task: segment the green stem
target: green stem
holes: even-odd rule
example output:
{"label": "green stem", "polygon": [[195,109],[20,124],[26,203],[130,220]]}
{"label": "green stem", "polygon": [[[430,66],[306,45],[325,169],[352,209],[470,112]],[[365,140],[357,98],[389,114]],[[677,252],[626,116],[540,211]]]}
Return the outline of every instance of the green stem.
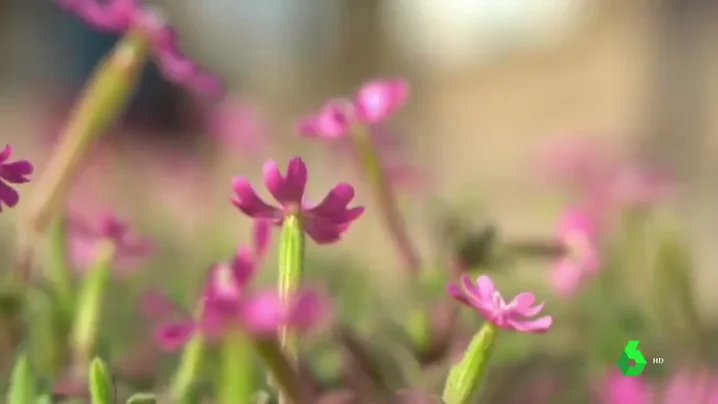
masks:
{"label": "green stem", "polygon": [[257,341],[255,345],[256,349],[264,364],[268,368],[275,385],[281,393],[280,398],[283,402],[295,404],[306,404],[314,402],[303,387],[301,380],[297,371],[279,346],[273,341]]}
{"label": "green stem", "polygon": [[[305,238],[302,226],[301,219],[298,215],[290,215],[285,220],[282,227],[280,239],[279,264],[279,280],[278,289],[283,302],[287,303],[296,292],[300,286],[304,270]],[[296,337],[288,327],[282,327],[280,331],[280,344],[285,353],[293,363],[296,361],[297,353],[297,346]]]}
{"label": "green stem", "polygon": [[67,229],[65,217],[60,217],[51,227],[49,259],[47,263],[47,277],[53,284],[58,301],[60,310],[63,316],[71,316],[74,305],[75,293],[72,279],[72,275],[67,254]]}
{"label": "green stem", "polygon": [[201,374],[201,369],[204,363],[205,347],[205,342],[203,337],[197,332],[184,347],[178,368],[173,378],[168,394],[171,402],[181,402],[185,397],[189,395],[196,382],[197,377]]}
{"label": "green stem", "polygon": [[484,377],[494,344],[497,332],[497,328],[492,323],[486,322],[472,340],[461,361],[452,367],[448,376],[442,398],[446,404],[465,404],[469,403],[473,395],[477,392]]}
{"label": "green stem", "polygon": [[252,342],[246,333],[239,330],[234,330],[225,334],[221,350],[221,361],[218,384],[216,387],[218,392],[217,404],[227,404],[250,403],[253,396],[254,386],[254,379],[252,349]]}
{"label": "green stem", "polygon": [[352,134],[353,139],[365,174],[372,185],[381,214],[398,252],[404,262],[404,266],[409,274],[416,275],[420,270],[420,258],[411,240],[406,224],[398,206],[394,192],[385,171],[381,158],[369,132],[364,127],[355,127]]}
{"label": "green stem", "polygon": [[105,293],[110,279],[112,262],[115,254],[115,245],[106,240],[98,243],[95,252],[94,262],[89,268],[79,292],[76,309],[76,314],[70,339],[75,355],[75,365],[80,369],[86,368],[94,352]]}
{"label": "green stem", "polygon": [[29,272],[32,268],[32,251],[37,242],[37,237],[44,232],[56,212],[61,208],[70,185],[86,152],[92,145],[117,119],[124,111],[139,81],[140,75],[148,59],[149,51],[147,38],[142,34],[131,31],[121,39],[110,54],[99,64],[70,116],[69,120],[60,136],[60,142],[52,154],[36,184],[29,206],[27,216],[20,239],[18,262],[22,279],[29,279]]}

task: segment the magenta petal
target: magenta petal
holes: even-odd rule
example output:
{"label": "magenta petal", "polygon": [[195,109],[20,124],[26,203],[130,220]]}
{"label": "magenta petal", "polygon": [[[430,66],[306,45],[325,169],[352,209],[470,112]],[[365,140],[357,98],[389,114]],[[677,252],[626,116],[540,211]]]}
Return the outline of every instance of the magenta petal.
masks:
{"label": "magenta petal", "polygon": [[513,319],[509,319],[508,324],[517,331],[521,332],[530,333],[542,333],[547,331],[551,328],[552,324],[552,316],[545,316],[535,320],[519,321]]}
{"label": "magenta petal", "polygon": [[456,284],[452,283],[447,286],[447,291],[452,298],[469,307],[473,307],[472,303],[466,298],[464,294],[462,289]]}
{"label": "magenta petal", "polygon": [[170,351],[176,350],[184,345],[193,335],[196,329],[195,323],[191,321],[187,321],[183,322],[173,323],[163,325],[157,328],[155,335],[159,345],[163,350]]}
{"label": "magenta petal", "polygon": [[3,203],[9,207],[13,207],[17,205],[19,201],[19,194],[12,188],[0,180],[0,207]]}
{"label": "magenta petal", "polygon": [[256,267],[252,250],[245,246],[239,247],[239,249],[232,262],[231,269],[234,277],[233,282],[235,283],[235,287],[241,291],[241,290],[245,289],[255,273]]}
{"label": "magenta petal", "polygon": [[264,257],[268,248],[271,238],[271,225],[268,221],[262,220],[255,220],[253,228],[253,238],[255,253],[258,258]]}
{"label": "magenta petal", "polygon": [[313,241],[321,245],[334,243],[340,240],[344,232],[347,230],[348,226],[344,224],[337,224],[332,221],[322,217],[310,217],[305,218],[304,224],[304,230]]}
{"label": "magenta petal", "polygon": [[21,160],[12,163],[8,163],[0,165],[0,177],[11,183],[20,184],[29,182],[28,175],[32,174],[33,170],[33,165],[29,162],[25,160]]}
{"label": "magenta petal", "polygon": [[536,299],[534,294],[529,292],[524,292],[517,295],[508,305],[511,308],[518,313],[522,313],[531,309]]}
{"label": "magenta petal", "polygon": [[377,80],[368,83],[361,87],[356,96],[356,105],[358,118],[364,122],[374,124],[386,119],[405,103],[409,93],[409,87],[407,82],[403,80]]}
{"label": "magenta petal", "polygon": [[472,280],[469,274],[464,274],[461,278],[461,283],[464,293],[465,297],[471,301],[474,306],[484,304],[484,299],[479,290],[477,286]]}
{"label": "magenta petal", "polygon": [[5,162],[6,161],[12,156],[13,150],[11,146],[6,144],[0,153],[0,164]]}
{"label": "magenta petal", "polygon": [[302,331],[306,331],[315,325],[327,311],[326,305],[320,295],[314,292],[308,291],[301,291],[296,293],[293,299],[293,303],[288,312],[288,316],[287,321],[293,326]]}
{"label": "magenta petal", "polygon": [[281,326],[287,323],[287,310],[276,291],[271,291],[266,291],[246,299],[240,309],[240,320],[251,333],[258,337],[273,337]]}
{"label": "magenta petal", "polygon": [[308,171],[305,162],[299,157],[294,157],[289,161],[286,176],[286,196],[290,202],[293,202],[301,204],[305,191],[308,178]]}
{"label": "magenta petal", "polygon": [[310,212],[316,215],[320,215],[340,222],[345,220],[345,215],[348,205],[354,197],[355,193],[353,186],[346,183],[340,183],[331,190],[329,192],[321,202],[308,210]]}
{"label": "magenta petal", "polygon": [[232,199],[232,203],[243,212],[249,216],[258,219],[276,219],[281,217],[281,212],[277,209],[267,204],[260,199],[249,182],[245,179],[241,177],[235,177],[232,181],[232,186],[236,197]]}
{"label": "magenta petal", "polygon": [[653,396],[649,387],[643,378],[638,377],[626,377],[616,372],[611,374],[600,392],[602,402],[606,404],[653,404]]}

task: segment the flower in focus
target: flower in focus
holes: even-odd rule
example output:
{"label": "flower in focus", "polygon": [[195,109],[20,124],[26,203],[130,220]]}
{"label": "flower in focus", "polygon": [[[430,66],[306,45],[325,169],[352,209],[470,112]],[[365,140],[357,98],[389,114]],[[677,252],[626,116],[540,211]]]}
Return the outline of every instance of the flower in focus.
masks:
{"label": "flower in focus", "polygon": [[208,125],[210,131],[223,146],[227,146],[231,150],[240,150],[250,154],[259,151],[262,145],[263,136],[266,132],[264,122],[258,111],[250,105],[237,100],[228,100],[215,107],[210,113]]}
{"label": "flower in focus", "polygon": [[[686,403],[709,404],[718,404],[718,378],[706,372],[695,372],[683,371],[672,375],[662,389],[653,388],[646,383],[644,379],[635,377],[626,377],[616,372],[611,374],[608,378],[603,389],[600,394],[602,404],[681,404]],[[656,397],[660,397],[659,401],[655,401]]]}
{"label": "flower in focus", "polygon": [[99,243],[105,241],[109,241],[113,243],[115,249],[114,258],[114,264],[116,269],[124,271],[134,268],[137,260],[147,257],[153,250],[152,243],[147,239],[136,236],[131,231],[127,222],[121,220],[109,213],[101,214],[97,221],[89,222],[82,219],[76,215],[70,215],[68,226],[68,244],[69,256],[77,270],[86,270],[93,262],[95,253]]}
{"label": "flower in focus", "polygon": [[579,287],[582,281],[588,276],[597,272],[601,265],[601,259],[598,240],[599,232],[597,220],[584,209],[568,209],[559,223],[557,234],[558,243],[564,251],[562,255],[555,263],[552,270],[552,285],[558,294],[565,297],[571,296]]}
{"label": "flower in focus", "polygon": [[156,63],[165,78],[172,83],[183,85],[201,94],[212,97],[218,96],[223,92],[222,84],[217,78],[211,75],[180,51],[177,34],[160,15],[142,4],[140,0],[57,0],[58,4],[64,9],[77,15],[86,23],[101,32],[123,35],[128,31],[133,30],[140,33],[146,37],[154,54]]}
{"label": "flower in focus", "polygon": [[552,316],[545,316],[535,319],[531,319],[539,314],[543,308],[543,303],[534,305],[536,299],[533,293],[525,292],[518,295],[507,304],[495,286],[494,282],[487,276],[481,275],[474,284],[468,275],[463,275],[461,279],[461,286],[454,284],[449,285],[448,292],[454,299],[476,310],[488,321],[501,329],[529,333],[542,333],[548,331],[552,324]]}
{"label": "flower in focus", "polygon": [[30,182],[28,176],[32,174],[33,170],[33,166],[28,160],[18,160],[10,163],[9,160],[12,156],[13,150],[10,145],[6,145],[0,152],[0,213],[3,209],[3,204],[10,208],[16,206],[19,201],[19,194],[7,183],[14,184],[20,184]]}
{"label": "flower in focus", "polygon": [[305,192],[308,176],[307,167],[301,158],[295,157],[289,161],[286,176],[280,172],[276,162],[268,161],[264,166],[264,184],[281,206],[280,208],[269,205],[258,196],[247,179],[240,177],[236,177],[231,181],[235,196],[232,201],[237,208],[252,218],[272,221],[276,225],[281,225],[285,217],[289,215],[300,215],[304,231],[318,244],[336,243],[352,222],[360,217],[364,211],[363,207],[347,208],[354,197],[354,189],[351,185],[344,183],[337,184],[322,201],[315,205],[309,204],[305,199]]}
{"label": "flower in focus", "polygon": [[[210,270],[201,300],[201,314],[197,320],[193,320],[186,316],[182,319],[166,322],[158,327],[155,334],[161,348],[168,350],[177,349],[197,332],[213,340],[220,338],[227,329],[238,327],[248,332],[256,338],[274,338],[281,327],[288,325],[300,331],[308,330],[317,323],[324,311],[324,306],[317,293],[299,290],[289,302],[284,304],[276,290],[256,292],[250,291],[248,286],[255,273],[256,265],[250,249],[243,247],[229,264],[220,264],[213,266]],[[151,304],[145,310],[154,316],[173,311],[172,305],[159,295],[151,295]]]}

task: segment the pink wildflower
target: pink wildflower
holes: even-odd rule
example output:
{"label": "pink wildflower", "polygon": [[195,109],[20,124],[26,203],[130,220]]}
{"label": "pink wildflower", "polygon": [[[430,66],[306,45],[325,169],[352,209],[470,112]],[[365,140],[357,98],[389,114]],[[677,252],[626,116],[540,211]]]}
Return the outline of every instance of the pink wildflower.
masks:
{"label": "pink wildflower", "polygon": [[548,331],[552,324],[552,316],[544,316],[537,319],[529,319],[538,315],[543,308],[543,303],[534,305],[536,299],[533,293],[525,292],[518,295],[507,304],[495,286],[494,282],[487,276],[481,275],[474,284],[468,275],[463,275],[461,279],[461,286],[451,283],[448,288],[448,293],[459,302],[475,309],[488,321],[501,329],[529,333],[542,333]]}
{"label": "pink wildflower", "polygon": [[659,172],[654,169],[648,169],[637,164],[628,164],[617,172],[615,176],[609,185],[608,193],[613,205],[617,208],[622,210],[631,209],[641,209],[649,207],[653,205],[658,201],[666,200],[672,195],[674,185],[673,181],[669,176]]}
{"label": "pink wildflower", "polygon": [[3,209],[3,204],[10,208],[16,206],[19,201],[19,194],[11,187],[6,183],[15,184],[20,184],[30,182],[28,176],[32,174],[33,170],[33,166],[28,160],[21,160],[10,162],[8,161],[12,156],[13,150],[11,146],[7,145],[0,152],[0,213]]}
{"label": "pink wildflower", "polygon": [[693,372],[683,371],[672,375],[662,389],[653,388],[646,383],[644,379],[637,377],[626,377],[614,372],[610,375],[600,396],[603,404],[681,404],[685,403],[708,404],[718,404],[718,378],[705,372]]}
{"label": "pink wildflower", "polygon": [[141,0],[57,0],[58,4],[65,9],[77,15],[86,23],[101,32],[122,35],[131,30],[136,30],[146,36],[154,54],[156,62],[160,70],[168,81],[176,84],[183,85],[201,94],[212,97],[219,96],[223,90],[222,82],[205,71],[197,64],[180,51],[177,34],[160,15],[141,4]]}
{"label": "pink wildflower", "polygon": [[232,200],[234,205],[247,215],[256,219],[270,220],[276,225],[281,225],[285,217],[292,214],[301,214],[302,224],[307,234],[317,243],[324,244],[337,242],[352,222],[360,217],[364,211],[363,207],[347,208],[354,197],[354,189],[351,185],[344,183],[336,185],[318,205],[312,205],[306,202],[304,195],[308,177],[307,168],[301,158],[296,157],[289,160],[286,176],[281,174],[276,162],[268,161],[264,166],[264,182],[269,191],[280,204],[281,208],[268,205],[257,195],[249,181],[242,177],[234,177],[232,184],[235,196]]}
{"label": "pink wildflower", "polygon": [[152,251],[153,247],[149,240],[133,235],[127,223],[106,212],[95,222],[88,222],[75,215],[70,215],[68,230],[68,243],[69,255],[77,270],[85,270],[92,264],[98,243],[102,241],[109,241],[113,243],[115,250],[114,263],[118,270],[129,270],[137,260],[145,257]]}
{"label": "pink wildflower", "polygon": [[[282,302],[277,292],[273,290],[254,293],[249,290],[249,284],[255,273],[256,265],[251,250],[242,247],[230,264],[219,264],[211,267],[202,297],[201,314],[198,320],[193,320],[188,317],[162,324],[156,329],[156,337],[161,347],[166,350],[173,350],[178,348],[197,332],[213,340],[221,337],[225,331],[234,327],[239,327],[257,338],[274,338],[281,326],[290,325],[300,331],[306,331],[316,324],[324,310],[323,304],[318,295],[308,291],[299,291],[288,304]],[[166,312],[171,306],[154,294],[151,312]]]}
{"label": "pink wildflower", "polygon": [[573,294],[585,278],[597,272],[601,265],[601,259],[598,242],[598,224],[594,217],[582,209],[568,209],[559,223],[557,234],[558,241],[565,252],[555,263],[552,272],[552,284],[559,295],[567,297]]}

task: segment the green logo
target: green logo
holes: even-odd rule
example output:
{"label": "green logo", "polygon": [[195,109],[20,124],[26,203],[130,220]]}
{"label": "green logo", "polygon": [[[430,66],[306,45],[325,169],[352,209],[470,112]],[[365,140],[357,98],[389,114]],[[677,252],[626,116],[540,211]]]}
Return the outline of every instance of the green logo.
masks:
{"label": "green logo", "polygon": [[[624,376],[640,376],[642,373],[647,363],[641,351],[637,349],[640,342],[637,340],[632,340],[627,343],[622,354],[618,359],[616,363],[619,369],[620,369]],[[632,360],[633,364],[630,364]]]}

